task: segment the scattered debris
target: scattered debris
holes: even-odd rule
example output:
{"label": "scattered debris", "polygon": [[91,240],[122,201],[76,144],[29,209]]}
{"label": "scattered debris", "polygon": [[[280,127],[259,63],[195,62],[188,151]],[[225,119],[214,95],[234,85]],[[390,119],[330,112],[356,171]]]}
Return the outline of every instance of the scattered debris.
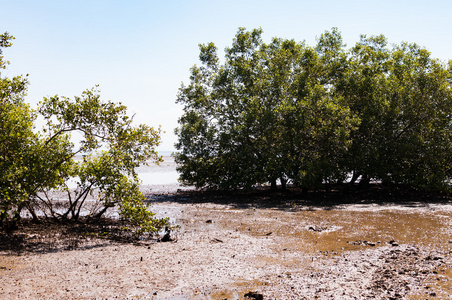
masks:
{"label": "scattered debris", "polygon": [[399,244],[393,240],[389,241],[389,245],[390,244],[393,246],[399,246]]}
{"label": "scattered debris", "polygon": [[158,241],[161,242],[169,242],[174,240],[171,237],[171,230],[167,227],[165,227],[165,235]]}
{"label": "scattered debris", "polygon": [[354,245],[369,246],[373,247],[376,246],[377,243],[379,244],[380,242],[374,242],[363,240],[365,241],[359,240],[355,241],[347,241],[347,243]]}
{"label": "scattered debris", "polygon": [[307,230],[311,231],[320,232],[331,232],[339,230],[343,227],[341,226],[334,226],[336,225],[326,226],[311,225],[307,227]]}
{"label": "scattered debris", "polygon": [[311,226],[310,227],[309,225],[308,230],[312,231],[321,232],[327,229],[327,228],[322,227],[314,225]]}
{"label": "scattered debris", "polygon": [[263,300],[263,295],[256,292],[249,292],[243,296],[246,298],[248,298],[258,300]]}

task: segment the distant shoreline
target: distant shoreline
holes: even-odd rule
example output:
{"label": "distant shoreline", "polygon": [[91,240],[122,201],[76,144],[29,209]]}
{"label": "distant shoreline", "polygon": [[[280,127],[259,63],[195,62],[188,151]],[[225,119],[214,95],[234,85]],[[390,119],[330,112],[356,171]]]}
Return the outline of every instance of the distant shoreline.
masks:
{"label": "distant shoreline", "polygon": [[164,156],[172,156],[173,153],[177,153],[179,151],[175,150],[171,151],[166,150],[164,151],[157,151],[159,155]]}

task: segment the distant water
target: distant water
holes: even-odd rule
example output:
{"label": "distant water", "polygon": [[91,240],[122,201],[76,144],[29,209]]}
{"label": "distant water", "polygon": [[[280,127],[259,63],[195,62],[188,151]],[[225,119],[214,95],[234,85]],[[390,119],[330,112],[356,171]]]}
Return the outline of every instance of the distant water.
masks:
{"label": "distant water", "polygon": [[169,157],[175,152],[177,151],[158,151],[158,154],[165,157]]}
{"label": "distant water", "polygon": [[[141,166],[136,170],[141,180],[144,191],[169,192],[174,192],[183,187],[181,187],[177,180],[179,176],[176,170],[176,164],[173,157],[166,155],[168,153],[160,153],[163,157],[164,161],[158,165],[154,163],[150,163],[149,166]],[[54,191],[49,195],[54,199],[67,201],[67,194],[60,192]],[[74,189],[77,187],[76,180],[72,180],[68,182],[69,188]],[[112,210],[109,216],[114,217],[118,217],[117,210]],[[88,214],[90,207],[82,209],[82,215]],[[26,211],[24,211],[21,217],[30,217]],[[164,208],[165,217],[170,209],[171,208]],[[174,222],[174,216],[170,215],[170,222]],[[38,215],[44,215],[42,211],[37,211]],[[88,200],[93,200],[96,198],[88,197]],[[182,189],[189,189],[185,187]]]}
{"label": "distant water", "polygon": [[[174,152],[170,151],[159,151],[158,154],[162,156],[164,161],[158,165],[152,162],[149,163],[149,166],[142,166],[136,169],[143,186],[151,185],[155,186],[158,185],[179,185],[177,180],[179,176],[176,170],[176,164],[173,157],[170,155]],[[76,184],[75,180],[68,181],[68,186],[71,188],[76,188]],[[81,160],[83,156],[80,155],[75,158]]]}
{"label": "distant water", "polygon": [[165,155],[162,152],[164,162],[158,164],[150,163],[149,166],[142,166],[136,169],[140,179],[142,180],[142,185],[167,185],[178,184],[177,180],[179,176],[178,172],[176,170],[176,164],[173,157]]}

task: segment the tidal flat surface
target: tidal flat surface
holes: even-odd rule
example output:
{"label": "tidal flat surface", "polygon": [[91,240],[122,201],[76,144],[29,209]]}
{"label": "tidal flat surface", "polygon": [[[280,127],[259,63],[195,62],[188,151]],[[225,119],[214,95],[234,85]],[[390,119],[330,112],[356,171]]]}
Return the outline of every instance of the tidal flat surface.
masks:
{"label": "tidal flat surface", "polygon": [[172,157],[164,157],[165,161],[159,165],[142,166],[138,169],[151,210],[157,213],[157,217],[168,217],[175,228],[171,233],[172,242],[158,242],[159,236],[128,242],[120,241],[103,234],[96,235],[64,226],[48,226],[22,227],[12,235],[0,234],[0,299],[246,299],[244,295],[275,299],[452,299],[452,201],[440,202],[367,200],[345,203],[338,200],[329,204],[285,198],[284,194],[252,198],[231,196],[223,198],[207,194],[201,197],[192,197],[188,188],[177,183],[176,166]]}
{"label": "tidal flat surface", "polygon": [[[134,299],[243,299],[246,294],[263,295],[264,299],[449,299],[452,292],[452,203],[381,203],[343,204],[327,207],[306,206],[301,203],[270,204],[241,201],[196,201],[190,198],[171,195],[160,195],[151,201],[151,208],[161,215],[170,215],[173,225],[179,225],[172,233],[173,242],[157,242],[158,237],[130,243],[119,242],[105,237],[88,235],[70,236],[67,230],[43,228],[32,232],[22,227],[16,234],[23,247],[21,251],[8,248],[4,238],[0,252],[0,299]],[[38,251],[35,245],[47,245]]]}

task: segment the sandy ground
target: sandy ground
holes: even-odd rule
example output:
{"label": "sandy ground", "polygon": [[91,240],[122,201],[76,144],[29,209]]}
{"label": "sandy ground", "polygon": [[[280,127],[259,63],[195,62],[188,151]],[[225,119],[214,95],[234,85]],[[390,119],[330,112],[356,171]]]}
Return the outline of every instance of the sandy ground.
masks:
{"label": "sandy ground", "polygon": [[[307,206],[302,203],[264,204],[253,201],[195,201],[181,197],[151,195],[152,209],[162,216],[169,216],[172,224],[180,226],[172,234],[173,242],[159,242],[155,239],[147,239],[133,242],[119,241],[100,235],[79,233],[77,238],[65,231],[51,233],[59,240],[50,239],[51,230],[17,230],[14,238],[2,236],[0,251],[0,299],[248,299],[244,295],[257,299],[452,299],[452,203],[372,203],[320,206]],[[10,247],[6,243],[18,242],[20,247]]]}

